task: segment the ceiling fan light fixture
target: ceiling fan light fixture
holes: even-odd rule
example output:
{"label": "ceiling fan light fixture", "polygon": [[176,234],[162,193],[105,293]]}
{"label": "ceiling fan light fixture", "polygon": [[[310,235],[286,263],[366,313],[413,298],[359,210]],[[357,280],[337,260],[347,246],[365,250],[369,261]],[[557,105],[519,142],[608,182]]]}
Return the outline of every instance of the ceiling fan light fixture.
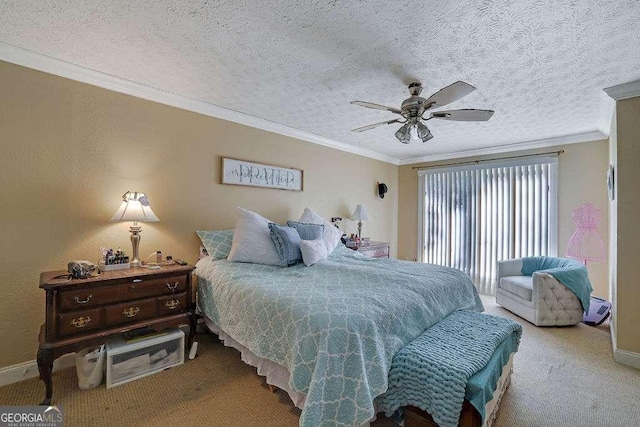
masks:
{"label": "ceiling fan light fixture", "polygon": [[409,144],[409,143],[411,139],[411,128],[409,123],[406,123],[398,129],[395,134],[396,138],[402,143],[405,144]]}
{"label": "ceiling fan light fixture", "polygon": [[417,130],[417,136],[423,141],[421,142],[425,142],[429,140],[433,137],[428,127],[421,122],[417,122],[416,126]]}

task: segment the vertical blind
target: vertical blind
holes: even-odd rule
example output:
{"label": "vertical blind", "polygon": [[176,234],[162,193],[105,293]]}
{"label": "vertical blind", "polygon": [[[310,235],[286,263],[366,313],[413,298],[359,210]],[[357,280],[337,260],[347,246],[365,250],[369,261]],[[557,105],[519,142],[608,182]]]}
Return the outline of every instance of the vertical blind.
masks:
{"label": "vertical blind", "polygon": [[426,170],[420,172],[422,201],[421,261],[460,269],[472,278],[481,292],[493,294],[495,290],[497,261],[527,256],[556,255],[557,157],[533,158],[525,164],[512,162]]}

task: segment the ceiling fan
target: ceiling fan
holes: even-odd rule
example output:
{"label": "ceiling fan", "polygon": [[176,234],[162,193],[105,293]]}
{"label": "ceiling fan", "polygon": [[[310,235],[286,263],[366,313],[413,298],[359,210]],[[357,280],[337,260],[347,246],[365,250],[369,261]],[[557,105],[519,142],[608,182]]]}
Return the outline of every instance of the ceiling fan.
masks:
{"label": "ceiling fan", "polygon": [[353,129],[352,132],[361,132],[392,123],[402,123],[403,125],[394,134],[401,143],[408,144],[411,140],[411,130],[415,127],[418,138],[425,142],[434,137],[424,122],[435,118],[454,121],[487,121],[492,117],[494,110],[464,109],[430,112],[428,117],[424,116],[430,110],[442,107],[464,97],[475,90],[474,86],[462,81],[457,81],[435,93],[426,99],[420,96],[423,89],[421,82],[412,82],[408,87],[411,96],[402,102],[400,109],[363,101],[351,101],[352,104],[374,109],[387,110],[402,117]]}

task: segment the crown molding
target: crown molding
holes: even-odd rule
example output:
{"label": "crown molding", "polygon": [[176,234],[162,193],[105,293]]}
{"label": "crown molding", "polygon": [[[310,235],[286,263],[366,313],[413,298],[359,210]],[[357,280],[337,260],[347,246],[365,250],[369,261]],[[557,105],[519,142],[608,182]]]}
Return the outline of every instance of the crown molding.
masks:
{"label": "crown molding", "polygon": [[438,154],[400,160],[400,165],[410,165],[458,158],[471,157],[496,154],[542,148],[577,143],[595,141],[609,138],[602,131],[594,131],[582,133],[525,142],[508,144],[491,147],[474,149],[455,152]]}
{"label": "crown molding", "polygon": [[110,90],[139,98],[217,118],[290,137],[396,165],[399,165],[399,159],[367,149],[344,143],[264,119],[184,96],[87,68],[2,42],[0,42],[0,60]]}
{"label": "crown molding", "polygon": [[609,87],[604,89],[604,92],[610,97],[617,101],[640,96],[640,80],[636,80],[630,82],[614,86]]}
{"label": "crown molding", "polygon": [[610,97],[604,92],[600,92],[599,115],[597,125],[600,132],[609,137],[610,133],[616,106],[616,101]]}
{"label": "crown molding", "polygon": [[[400,159],[368,149],[345,143],[223,107],[125,79],[64,61],[2,42],[0,42],[0,60],[110,90],[143,99],[244,125],[309,142],[396,165],[403,165],[516,151],[598,140],[608,138],[614,107],[614,103],[607,96],[601,103],[600,114],[596,131],[551,138],[455,152],[424,156],[406,159]],[[640,95],[640,80],[604,89],[607,95],[616,100],[624,99]]]}

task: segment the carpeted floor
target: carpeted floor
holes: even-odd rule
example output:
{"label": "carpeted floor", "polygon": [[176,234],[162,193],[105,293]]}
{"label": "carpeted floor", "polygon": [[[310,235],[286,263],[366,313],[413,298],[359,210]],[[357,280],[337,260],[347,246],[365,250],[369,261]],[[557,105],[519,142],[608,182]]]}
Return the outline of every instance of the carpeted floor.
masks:
{"label": "carpeted floor", "polygon": [[[182,366],[108,390],[103,386],[87,391],[79,391],[74,368],[54,373],[54,403],[63,407],[67,426],[174,425],[231,426],[297,426],[300,412],[282,391],[271,393],[262,378],[258,377],[253,368],[242,363],[238,351],[224,347],[213,335],[200,335],[198,357]],[[482,297],[488,313],[514,318],[525,326],[520,350],[515,358],[512,384],[503,399],[495,427],[530,426],[640,426],[640,371],[613,362],[608,324],[593,328],[583,324],[565,328],[537,328],[495,305],[493,297]],[[0,388],[0,405],[25,405],[40,402],[45,390],[36,378]],[[381,419],[373,423],[376,427],[394,425],[389,420]]]}

